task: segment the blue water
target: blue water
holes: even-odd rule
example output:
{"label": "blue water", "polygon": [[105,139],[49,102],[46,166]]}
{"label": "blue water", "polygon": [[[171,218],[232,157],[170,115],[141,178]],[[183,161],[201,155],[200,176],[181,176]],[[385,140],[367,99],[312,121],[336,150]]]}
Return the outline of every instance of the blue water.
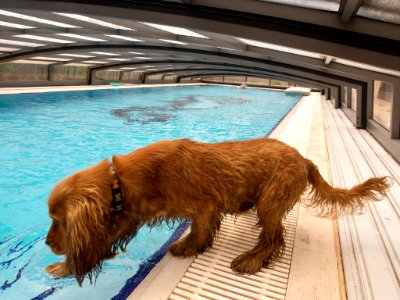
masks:
{"label": "blue water", "polygon": [[182,86],[178,87],[162,87],[26,94],[0,96],[0,299],[88,299],[99,299],[122,298],[121,291],[138,270],[140,265],[145,266],[148,261],[171,236],[179,224],[171,228],[163,226],[150,230],[144,227],[128,247],[128,251],[105,263],[96,285],[90,285],[87,279],[80,289],[73,278],[55,280],[42,271],[47,265],[62,259],[51,252],[44,242],[50,223],[47,210],[47,197],[53,186],[65,176],[96,163],[106,157],[111,158],[113,154],[124,154],[156,141],[164,139],[189,138],[200,141],[215,142],[238,139],[243,140],[267,135],[300,98],[296,95],[287,95],[282,92],[251,88],[241,91],[233,87],[213,86]]}

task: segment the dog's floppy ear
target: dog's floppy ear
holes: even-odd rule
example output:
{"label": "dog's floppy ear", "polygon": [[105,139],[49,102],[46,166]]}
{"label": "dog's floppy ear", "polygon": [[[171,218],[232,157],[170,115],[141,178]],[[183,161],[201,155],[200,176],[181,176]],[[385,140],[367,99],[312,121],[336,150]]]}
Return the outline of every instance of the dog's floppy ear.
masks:
{"label": "dog's floppy ear", "polygon": [[66,264],[68,269],[76,278],[80,286],[81,286],[85,276],[87,275],[91,282],[96,279],[101,270],[102,263],[109,251],[107,244],[107,234],[108,230],[107,225],[107,212],[101,203],[101,195],[100,190],[95,186],[80,188],[74,196],[74,201],[68,209],[67,218],[67,235]]}

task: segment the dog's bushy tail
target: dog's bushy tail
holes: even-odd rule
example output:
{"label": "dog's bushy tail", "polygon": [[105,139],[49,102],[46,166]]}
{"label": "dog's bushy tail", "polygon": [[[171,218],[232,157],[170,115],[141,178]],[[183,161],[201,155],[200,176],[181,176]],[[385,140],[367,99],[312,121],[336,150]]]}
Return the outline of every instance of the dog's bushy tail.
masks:
{"label": "dog's bushy tail", "polygon": [[321,215],[329,216],[336,212],[336,208],[338,208],[338,213],[352,213],[356,210],[364,207],[365,201],[377,201],[382,199],[382,195],[391,185],[389,177],[377,177],[371,178],[362,183],[355,186],[350,189],[336,188],[329,185],[320,174],[317,168],[312,161],[306,159],[306,163],[308,171],[308,181],[311,186],[310,198],[305,202],[309,206],[319,208]]}

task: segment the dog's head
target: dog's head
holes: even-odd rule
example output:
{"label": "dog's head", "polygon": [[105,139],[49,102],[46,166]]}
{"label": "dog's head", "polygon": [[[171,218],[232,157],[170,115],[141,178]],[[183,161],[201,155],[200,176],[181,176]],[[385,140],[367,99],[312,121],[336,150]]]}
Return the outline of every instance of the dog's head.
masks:
{"label": "dog's head", "polygon": [[123,216],[113,216],[111,204],[112,198],[111,185],[114,179],[108,160],[104,160],[98,164],[68,177],[56,185],[50,194],[48,202],[49,214],[52,219],[52,224],[47,235],[46,242],[54,253],[60,255],[66,255],[66,266],[68,273],[74,275],[80,285],[87,274],[90,280],[95,279],[100,271],[103,260],[114,255],[118,247],[124,248],[127,238],[122,220]]}

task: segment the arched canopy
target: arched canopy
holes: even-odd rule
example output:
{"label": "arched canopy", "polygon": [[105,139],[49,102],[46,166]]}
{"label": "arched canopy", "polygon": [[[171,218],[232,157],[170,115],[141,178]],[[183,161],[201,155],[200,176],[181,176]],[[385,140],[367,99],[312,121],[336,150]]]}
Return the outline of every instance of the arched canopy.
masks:
{"label": "arched canopy", "polygon": [[299,70],[306,72],[309,77],[318,76],[322,73],[350,78],[400,77],[400,45],[399,26],[400,5],[394,2],[386,7],[374,7],[374,1],[345,0],[339,1],[320,0],[316,1],[257,1],[249,0],[229,1],[225,0],[161,1],[53,1],[27,0],[3,0],[0,12],[0,63],[21,60],[50,62],[55,65],[84,64],[95,70],[117,69],[121,66],[127,68],[130,62],[146,73],[146,66],[161,60],[168,61],[171,69],[181,66],[180,61],[195,60],[201,62],[237,62],[250,71],[257,65],[285,76],[294,77]]}

